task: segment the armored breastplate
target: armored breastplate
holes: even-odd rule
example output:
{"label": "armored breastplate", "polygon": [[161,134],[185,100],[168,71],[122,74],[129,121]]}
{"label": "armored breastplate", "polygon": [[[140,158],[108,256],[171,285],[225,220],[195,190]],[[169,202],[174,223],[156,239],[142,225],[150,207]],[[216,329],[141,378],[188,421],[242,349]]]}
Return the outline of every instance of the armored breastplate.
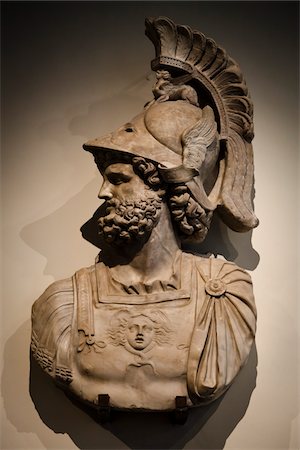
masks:
{"label": "armored breastplate", "polygon": [[73,377],[72,390],[90,403],[96,403],[99,394],[109,394],[112,406],[123,408],[170,409],[174,407],[175,396],[188,396],[186,379],[188,355],[195,318],[196,299],[195,292],[195,273],[192,269],[191,255],[180,255],[177,265],[183,265],[190,270],[178,271],[185,274],[183,278],[147,288],[148,294],[139,293],[144,287],[124,287],[110,276],[109,269],[99,263],[92,275],[88,270],[84,269],[78,272],[75,277],[77,289],[77,297],[73,308],[78,312],[74,316],[72,331],[72,367]]}
{"label": "armored breastplate", "polygon": [[168,410],[174,408],[175,396],[186,396],[188,406],[208,403],[218,397],[226,390],[247,360],[254,337],[256,313],[250,276],[233,263],[216,258],[203,258],[179,252],[176,259],[172,278],[166,281],[157,280],[150,285],[141,284],[125,286],[113,277],[109,268],[100,263],[80,270],[71,278],[57,282],[50,286],[33,306],[32,352],[42,368],[63,387],[91,406],[96,406],[99,395],[108,393],[112,407],[128,409]]}

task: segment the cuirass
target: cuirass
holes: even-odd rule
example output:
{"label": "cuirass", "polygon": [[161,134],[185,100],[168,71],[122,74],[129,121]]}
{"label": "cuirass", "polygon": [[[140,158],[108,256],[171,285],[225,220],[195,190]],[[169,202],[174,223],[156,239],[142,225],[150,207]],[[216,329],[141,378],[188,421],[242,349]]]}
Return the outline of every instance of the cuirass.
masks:
{"label": "cuirass", "polygon": [[74,306],[75,312],[71,335],[72,356],[71,361],[73,376],[72,391],[90,403],[96,403],[99,394],[109,394],[112,406],[122,408],[161,409],[174,409],[176,396],[188,396],[186,379],[188,355],[196,312],[195,275],[189,255],[184,255],[179,265],[184,264],[188,271],[182,271],[185,275],[177,281],[179,289],[157,289],[146,295],[121,293],[121,287],[109,282],[108,268],[99,264],[92,276],[87,272],[78,272],[75,281],[77,285],[77,296]]}
{"label": "cuirass", "polygon": [[78,270],[72,278],[53,283],[35,303],[32,312],[33,324],[31,348],[34,356],[43,369],[63,388],[91,406],[96,406],[100,394],[109,394],[111,407],[119,408],[161,410],[174,409],[176,396],[186,396],[188,406],[208,403],[222,394],[230,385],[248,357],[254,337],[256,312],[250,275],[235,264],[215,257],[205,258],[179,252],[174,263],[173,274],[169,280],[157,280],[149,285],[142,283],[126,286],[113,277],[109,268],[102,263]]}

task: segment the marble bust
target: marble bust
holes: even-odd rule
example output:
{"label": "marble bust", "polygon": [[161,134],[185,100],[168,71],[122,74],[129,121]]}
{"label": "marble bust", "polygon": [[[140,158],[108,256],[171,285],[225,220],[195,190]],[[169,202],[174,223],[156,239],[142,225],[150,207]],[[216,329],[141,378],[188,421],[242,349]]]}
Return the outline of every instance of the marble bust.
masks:
{"label": "marble bust", "polygon": [[152,98],[138,115],[115,131],[84,143],[84,149],[92,153],[103,180],[98,197],[104,201],[98,224],[102,248],[95,264],[77,271],[71,278],[54,282],[32,306],[32,355],[57,384],[85,404],[95,408],[99,406],[99,396],[106,396],[111,407],[132,410],[173,410],[179,397],[189,407],[206,404],[218,398],[231,384],[247,360],[255,335],[256,313],[250,276],[245,270],[219,256],[211,255],[201,256],[182,250],[182,244],[203,242],[214,214],[218,214],[231,229],[243,232],[254,228],[259,223],[253,212],[251,195],[253,184],[253,107],[245,82],[237,63],[211,39],[185,26],[177,25],[167,18],[146,19],[146,34],[154,44],[156,55],[151,65],[157,76]]}

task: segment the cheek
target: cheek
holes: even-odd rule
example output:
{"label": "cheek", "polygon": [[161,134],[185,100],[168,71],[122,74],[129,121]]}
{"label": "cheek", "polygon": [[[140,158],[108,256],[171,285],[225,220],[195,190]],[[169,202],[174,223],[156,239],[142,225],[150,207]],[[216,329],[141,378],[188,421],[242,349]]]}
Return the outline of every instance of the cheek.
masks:
{"label": "cheek", "polygon": [[143,197],[145,193],[145,192],[149,192],[149,190],[147,186],[139,179],[137,181],[136,179],[129,182],[114,186],[113,190],[112,191],[113,196],[121,200],[137,199],[139,196]]}
{"label": "cheek", "polygon": [[128,339],[131,339],[135,337],[136,333],[136,332],[133,328],[132,330],[128,330],[126,334]]}
{"label": "cheek", "polygon": [[151,341],[152,340],[154,336],[154,332],[152,331],[147,331],[145,332],[144,333],[145,338],[147,341]]}

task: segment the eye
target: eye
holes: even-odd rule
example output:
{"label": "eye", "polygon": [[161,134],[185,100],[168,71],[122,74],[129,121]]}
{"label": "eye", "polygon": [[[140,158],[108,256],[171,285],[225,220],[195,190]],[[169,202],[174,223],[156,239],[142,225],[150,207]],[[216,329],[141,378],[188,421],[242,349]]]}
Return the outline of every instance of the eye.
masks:
{"label": "eye", "polygon": [[126,183],[130,181],[131,177],[128,176],[124,174],[118,173],[112,173],[107,176],[109,182],[114,185],[119,185],[123,183]]}

